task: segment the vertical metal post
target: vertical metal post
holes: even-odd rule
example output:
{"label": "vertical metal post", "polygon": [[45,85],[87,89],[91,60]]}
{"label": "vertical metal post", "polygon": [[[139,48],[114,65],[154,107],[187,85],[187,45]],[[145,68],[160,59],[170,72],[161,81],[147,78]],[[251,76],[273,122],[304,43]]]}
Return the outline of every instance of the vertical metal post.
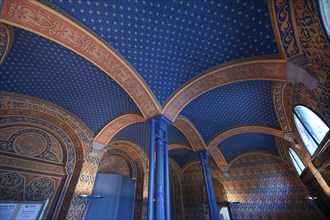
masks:
{"label": "vertical metal post", "polygon": [[165,203],[166,201],[165,218],[166,220],[170,220],[171,219],[170,210],[170,187],[169,183],[170,179],[169,172],[168,152],[168,134],[166,130],[165,135],[165,137],[166,139],[164,151],[165,161]]}
{"label": "vertical metal post", "polygon": [[149,155],[149,171],[148,190],[148,220],[153,220],[154,218],[154,213],[153,215],[154,207],[153,203],[154,201],[154,163],[155,135],[155,118],[151,119],[152,128],[151,129],[151,137]]}
{"label": "vertical metal post", "polygon": [[164,144],[162,140],[161,139],[157,139],[157,144],[156,155],[157,159],[156,164],[157,179],[156,180],[156,219],[160,219],[160,220],[165,218],[164,207],[165,209],[164,186]]}
{"label": "vertical metal post", "polygon": [[207,151],[201,151],[199,154],[200,156],[202,168],[205,184],[206,190],[209,197],[208,196],[208,201],[210,209],[210,212],[212,220],[219,220],[219,217],[218,210],[214,193],[214,191],[211,176],[210,169],[208,164],[208,160],[209,154]]}

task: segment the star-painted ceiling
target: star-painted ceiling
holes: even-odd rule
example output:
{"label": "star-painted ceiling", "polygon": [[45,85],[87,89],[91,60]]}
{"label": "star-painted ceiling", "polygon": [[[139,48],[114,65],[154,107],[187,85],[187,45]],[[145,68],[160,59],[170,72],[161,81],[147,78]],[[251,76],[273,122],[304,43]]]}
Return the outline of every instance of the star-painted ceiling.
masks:
{"label": "star-painted ceiling", "polygon": [[64,108],[71,112],[80,118],[92,131],[96,133],[111,119],[125,112],[140,112],[138,108],[129,96],[119,85],[103,72],[85,59],[58,44],[30,32],[15,27],[14,40],[13,45],[8,56],[0,67],[1,91],[13,92],[27,95],[47,100]]}
{"label": "star-painted ceiling", "polygon": [[174,91],[190,79],[202,72],[210,68],[223,63],[241,58],[260,55],[273,54],[278,52],[271,25],[266,1],[237,0],[215,1],[132,1],[64,0],[51,0],[52,3],[77,19],[108,42],[131,64],[144,79],[157,98],[160,104],[164,103]]}
{"label": "star-painted ceiling", "polygon": [[242,133],[244,134],[239,134],[228,138],[223,141],[222,141],[218,147],[223,154],[228,163],[236,157],[244,153],[256,151],[262,151],[271,153],[276,154],[278,154],[278,151],[275,140],[275,137],[271,135],[259,133]]}
{"label": "star-painted ceiling", "polygon": [[247,124],[262,124],[266,125],[279,126],[279,124],[274,109],[271,93],[271,81],[255,80],[257,81],[244,81],[226,85],[212,90],[200,96],[191,102],[182,110],[181,114],[188,118],[197,128],[207,144],[217,133],[218,133],[226,129],[236,126]]}
{"label": "star-painted ceiling", "polygon": [[[184,84],[204,71],[224,63],[243,58],[278,53],[270,20],[266,1],[237,0],[213,1],[139,1],[65,0],[39,0],[44,4],[57,9],[62,13],[68,13],[110,44],[142,77],[161,105]],[[44,99],[65,108],[81,119],[96,133],[107,123],[119,115],[129,112],[140,112],[137,106],[122,88],[101,70],[85,59],[65,48],[49,40],[15,27],[14,44],[1,68],[1,91],[14,92]],[[180,113],[189,119],[197,128],[207,144],[219,132],[232,127],[249,124],[261,124],[279,127],[272,101],[270,81],[243,81],[219,87],[200,96],[188,104]],[[272,140],[253,134],[240,137],[247,140],[247,145],[231,144],[240,139],[232,138],[224,141],[219,147],[224,150],[226,159],[230,160],[241,152],[255,150],[274,151]],[[112,139],[128,139],[139,145],[149,154],[151,125],[146,122],[128,125]],[[174,149],[170,154],[181,166],[190,161],[196,159],[196,153],[187,153],[187,149]],[[182,132],[172,125],[169,129],[169,143],[191,145]],[[250,145],[249,140],[257,141],[256,145]],[[230,153],[225,145],[233,146]]]}

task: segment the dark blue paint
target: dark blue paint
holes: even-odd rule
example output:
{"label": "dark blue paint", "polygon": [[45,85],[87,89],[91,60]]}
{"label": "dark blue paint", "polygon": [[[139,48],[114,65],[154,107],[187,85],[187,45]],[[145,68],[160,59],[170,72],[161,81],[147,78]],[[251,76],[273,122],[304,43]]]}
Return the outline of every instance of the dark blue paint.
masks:
{"label": "dark blue paint", "polygon": [[228,138],[221,142],[219,146],[218,147],[223,154],[228,163],[233,159],[241,154],[252,151],[263,151],[275,154],[278,154],[278,150],[276,144],[274,136],[266,134],[258,133],[244,133],[242,134],[236,135]]}
{"label": "dark blue paint", "polygon": [[1,91],[13,92],[27,95],[43,99],[49,101],[62,107],[79,117],[92,131],[96,133],[110,120],[117,116],[126,112],[139,112],[139,109],[128,95],[118,84],[102,71],[91,63],[83,58],[58,44],[30,32],[15,27],[14,41],[8,56],[0,67],[0,84]]}
{"label": "dark blue paint", "polygon": [[279,124],[274,109],[271,92],[271,81],[249,81],[239,82],[223,86],[210,91],[198,97],[187,105],[180,114],[190,119],[200,132],[206,143],[207,143],[217,134],[222,131],[231,127],[247,124],[265,124],[275,126],[279,126]]}
{"label": "dark blue paint", "polygon": [[233,1],[134,1],[129,1],[73,0],[51,0],[51,2],[79,20],[109,43],[139,72],[162,105],[172,93],[187,81],[203,71],[220,64],[241,58],[269,54],[278,53],[277,47],[268,13],[267,1],[253,1],[249,0]]}

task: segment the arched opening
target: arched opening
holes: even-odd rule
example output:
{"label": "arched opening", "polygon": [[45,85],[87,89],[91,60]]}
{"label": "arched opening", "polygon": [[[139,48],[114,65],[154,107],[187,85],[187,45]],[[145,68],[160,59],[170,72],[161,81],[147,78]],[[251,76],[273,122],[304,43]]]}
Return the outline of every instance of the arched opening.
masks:
{"label": "arched opening", "polygon": [[306,167],[300,158],[290,146],[288,150],[289,154],[289,155],[294,166],[299,176],[301,175],[303,171]]}
{"label": "arched opening", "polygon": [[325,124],[323,120],[316,115],[313,111],[306,107],[301,105],[297,105],[294,109],[293,115],[294,117],[294,121],[297,128],[299,134],[306,148],[312,157],[314,153],[325,137],[329,131],[329,127]]}

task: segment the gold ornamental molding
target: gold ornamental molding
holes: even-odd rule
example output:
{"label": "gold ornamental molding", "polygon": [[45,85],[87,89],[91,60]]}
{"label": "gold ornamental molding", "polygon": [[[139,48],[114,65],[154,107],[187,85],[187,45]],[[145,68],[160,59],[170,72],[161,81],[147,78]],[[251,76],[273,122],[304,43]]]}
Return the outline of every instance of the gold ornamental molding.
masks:
{"label": "gold ornamental molding", "polygon": [[148,87],[140,77],[125,60],[106,43],[96,37],[90,32],[69,18],[71,16],[62,14],[47,6],[35,0],[4,0],[0,13],[0,21],[10,25],[22,28],[51,40],[69,49],[90,61],[101,69],[119,84],[130,96],[137,105],[145,118],[150,118],[160,113],[160,108],[159,104]]}
{"label": "gold ornamental molding", "polygon": [[221,66],[217,68],[203,74],[194,80],[184,86],[173,96],[169,100],[164,107],[162,114],[174,122],[175,119],[182,109],[194,99],[206,92],[218,87],[228,84],[241,81],[248,80],[261,80],[284,81],[286,80],[286,61],[284,60],[273,59],[273,60],[264,60],[256,60],[248,61],[237,63],[227,66]]}
{"label": "gold ornamental molding", "polygon": [[14,34],[13,27],[0,22],[0,65],[3,63],[9,52],[11,48],[14,36]]}
{"label": "gold ornamental molding", "polygon": [[171,143],[173,144],[169,144],[168,147],[168,151],[176,149],[186,149],[190,150],[194,151],[193,150],[190,146],[178,143]]}
{"label": "gold ornamental molding", "polygon": [[126,114],[118,117],[113,120],[106,125],[104,127],[97,135],[94,140],[99,143],[105,145],[107,145],[114,136],[121,130],[125,127],[131,124],[141,122],[145,122],[145,120],[141,115],[137,114]]}
{"label": "gold ornamental molding", "polygon": [[175,126],[185,135],[189,142],[193,150],[193,151],[204,150],[206,149],[206,145],[201,135],[198,130],[193,124],[193,123],[183,116],[181,116],[181,115],[177,117],[173,124]]}

